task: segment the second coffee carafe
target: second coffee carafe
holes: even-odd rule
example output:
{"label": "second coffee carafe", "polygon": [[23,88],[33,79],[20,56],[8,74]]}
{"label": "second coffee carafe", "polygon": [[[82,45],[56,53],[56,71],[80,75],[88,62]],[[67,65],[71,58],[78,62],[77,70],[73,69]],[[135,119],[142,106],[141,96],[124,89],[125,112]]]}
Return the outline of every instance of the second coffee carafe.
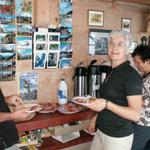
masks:
{"label": "second coffee carafe", "polygon": [[99,66],[97,65],[90,65],[88,68],[88,95],[92,96],[93,97],[99,97],[99,90],[101,82],[101,76],[99,70]]}

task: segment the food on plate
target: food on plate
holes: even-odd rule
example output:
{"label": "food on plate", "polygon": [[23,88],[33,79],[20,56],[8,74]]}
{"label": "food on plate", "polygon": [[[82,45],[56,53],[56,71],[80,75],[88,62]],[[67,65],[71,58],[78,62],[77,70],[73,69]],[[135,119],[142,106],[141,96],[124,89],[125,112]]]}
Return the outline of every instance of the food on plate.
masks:
{"label": "food on plate", "polygon": [[97,99],[92,97],[90,98],[85,98],[79,97],[73,100],[79,103],[87,103],[88,104],[93,102]]}
{"label": "food on plate", "polygon": [[[42,106],[38,104],[27,103],[29,104],[25,104],[19,105],[15,107],[13,107],[13,111],[23,109],[27,109],[27,111],[37,111],[43,108],[42,107]],[[12,109],[11,108],[11,110],[12,110]]]}
{"label": "food on plate", "polygon": [[46,102],[48,103],[40,103],[41,107],[42,105],[42,110],[38,111],[41,113],[46,113],[53,112],[57,110],[58,106],[56,103],[52,103]]}
{"label": "food on plate", "polygon": [[38,104],[24,104],[24,108],[25,108],[29,109],[26,111],[31,112],[36,112],[42,109],[42,106]]}
{"label": "food on plate", "polygon": [[84,107],[80,105],[72,103],[68,102],[70,103],[63,104],[65,105],[60,105],[58,109],[58,111],[64,114],[73,114],[79,112],[83,109],[84,109]]}
{"label": "food on plate", "polygon": [[36,105],[28,108],[30,109],[27,111],[35,111],[43,108],[40,107],[42,106]]}
{"label": "food on plate", "polygon": [[96,98],[91,97],[90,99],[89,97],[89,103],[96,101]]}
{"label": "food on plate", "polygon": [[72,103],[68,103],[64,105],[64,110],[70,112],[76,112],[82,109],[82,107],[78,105]]}

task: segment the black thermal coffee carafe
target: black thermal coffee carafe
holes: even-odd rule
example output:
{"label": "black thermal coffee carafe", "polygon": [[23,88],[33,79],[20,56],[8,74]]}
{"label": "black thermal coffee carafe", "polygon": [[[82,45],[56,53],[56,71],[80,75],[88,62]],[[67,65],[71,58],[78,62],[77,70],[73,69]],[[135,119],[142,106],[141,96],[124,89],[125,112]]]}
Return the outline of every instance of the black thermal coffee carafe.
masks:
{"label": "black thermal coffee carafe", "polygon": [[75,68],[74,81],[74,96],[83,96],[87,95],[87,69],[84,67],[79,66]]}

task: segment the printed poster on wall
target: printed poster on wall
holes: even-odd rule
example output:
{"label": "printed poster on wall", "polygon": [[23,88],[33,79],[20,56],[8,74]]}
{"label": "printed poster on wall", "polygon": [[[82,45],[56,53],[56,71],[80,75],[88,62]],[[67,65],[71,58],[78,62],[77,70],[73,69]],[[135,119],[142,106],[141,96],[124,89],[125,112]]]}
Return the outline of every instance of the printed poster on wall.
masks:
{"label": "printed poster on wall", "polygon": [[37,77],[37,73],[35,72],[24,72],[20,74],[19,79],[19,94],[21,98],[25,101],[29,101],[36,100],[37,98],[38,82]]}

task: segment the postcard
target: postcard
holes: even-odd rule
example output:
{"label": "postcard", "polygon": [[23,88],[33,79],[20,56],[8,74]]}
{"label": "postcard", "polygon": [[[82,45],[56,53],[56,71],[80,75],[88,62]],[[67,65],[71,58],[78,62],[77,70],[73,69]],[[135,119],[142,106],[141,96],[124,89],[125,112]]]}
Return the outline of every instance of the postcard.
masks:
{"label": "postcard", "polygon": [[59,52],[50,52],[48,53],[47,62],[47,68],[57,68],[58,66]]}
{"label": "postcard", "polygon": [[20,60],[25,60],[32,59],[32,48],[30,49],[26,48],[28,49],[17,49],[17,59]]}
{"label": "postcard", "polygon": [[24,36],[31,36],[32,34],[32,26],[28,24],[17,24],[17,35]]}
{"label": "postcard", "polygon": [[61,69],[66,68],[70,68],[71,67],[72,59],[70,58],[62,58],[64,59],[60,59],[59,66],[59,68],[63,68]]}
{"label": "postcard", "polygon": [[0,44],[10,44],[15,43],[15,34],[13,33],[0,33]]}
{"label": "postcard", "polygon": [[68,42],[62,41],[60,43],[60,51],[72,51],[72,42]]}
{"label": "postcard", "polygon": [[1,0],[0,3],[0,5],[12,5],[13,1],[14,0]]}
{"label": "postcard", "polygon": [[72,58],[72,52],[60,52],[60,59],[68,58]]}
{"label": "postcard", "polygon": [[16,62],[14,61],[2,61],[0,62],[0,66],[1,70],[0,68],[1,71],[5,71],[8,70],[6,71],[11,70],[15,70],[16,66]]}
{"label": "postcard", "polygon": [[0,20],[1,24],[15,24],[15,16],[13,15],[0,14]]}
{"label": "postcard", "polygon": [[48,48],[48,50],[59,50],[60,48],[60,43],[58,42],[52,42],[54,43],[49,43]]}
{"label": "postcard", "polygon": [[17,48],[28,49],[32,49],[32,37],[28,36],[30,37],[21,36],[20,37],[16,37],[16,42]]}
{"label": "postcard", "polygon": [[7,52],[15,52],[16,50],[16,45],[14,44],[0,44],[0,52],[4,52],[2,53]]}
{"label": "postcard", "polygon": [[34,69],[40,69],[45,68],[46,60],[46,52],[41,52],[37,53],[34,53],[34,63],[33,66],[34,64]]}
{"label": "postcard", "polygon": [[17,31],[16,30],[16,25],[12,24],[7,24],[9,25],[4,24],[0,24],[1,33],[9,33]]}
{"label": "postcard", "polygon": [[0,73],[0,81],[10,81],[15,80],[15,72],[16,74],[15,70],[7,70],[5,71],[1,70]]}
{"label": "postcard", "polygon": [[72,18],[72,9],[73,11],[72,2],[70,1],[60,1],[59,8],[59,12],[60,16],[64,16],[67,17]]}
{"label": "postcard", "polygon": [[60,33],[58,32],[49,32],[48,35],[48,41],[51,42],[59,42],[60,38]]}
{"label": "postcard", "polygon": [[47,33],[41,32],[34,32],[34,44],[37,43],[46,43],[47,41]]}
{"label": "postcard", "polygon": [[32,15],[32,0],[16,0],[16,4],[15,2],[16,6],[15,9],[16,7],[16,14],[17,16],[30,17],[31,19]]}
{"label": "postcard", "polygon": [[0,53],[0,56],[1,60],[7,61],[11,61],[9,60],[14,61],[16,57],[16,53],[14,52],[9,52],[5,53]]}
{"label": "postcard", "polygon": [[35,43],[34,46],[35,46],[34,50],[46,50],[47,48],[47,44],[43,43],[45,44],[39,43]]}

